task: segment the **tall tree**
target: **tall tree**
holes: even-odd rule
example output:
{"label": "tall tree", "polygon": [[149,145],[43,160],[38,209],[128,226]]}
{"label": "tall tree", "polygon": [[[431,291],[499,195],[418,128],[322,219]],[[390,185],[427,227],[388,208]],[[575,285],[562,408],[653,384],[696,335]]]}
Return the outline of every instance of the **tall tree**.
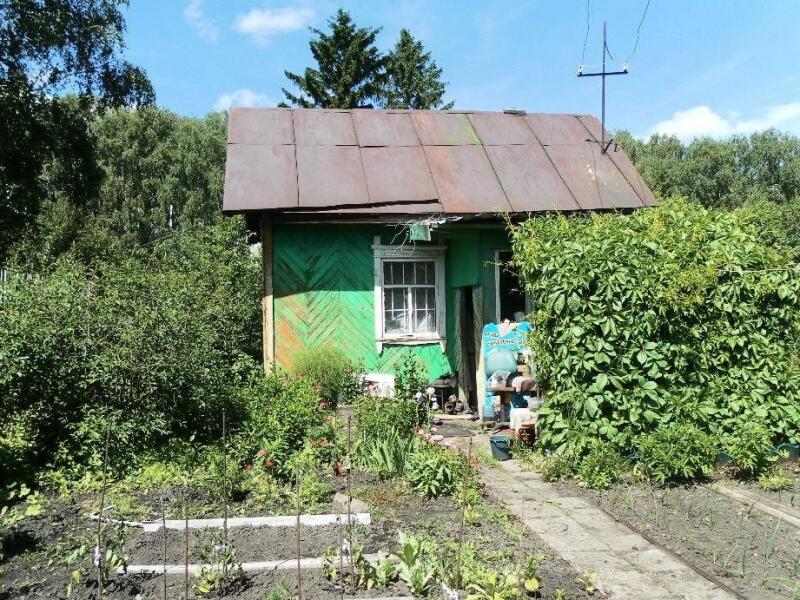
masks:
{"label": "tall tree", "polygon": [[386,81],[386,59],[375,45],[376,38],[381,29],[357,27],[347,11],[340,9],[328,22],[331,31],[327,33],[315,28],[309,28],[316,37],[308,43],[318,68],[306,68],[302,76],[285,70],[285,75],[298,89],[300,93],[295,94],[283,89],[286,99],[291,105],[304,108],[350,108],[369,107],[380,100],[382,91]]}
{"label": "tall tree", "polygon": [[[0,137],[4,142],[0,146],[0,260],[23,228],[36,217],[42,199],[47,197],[47,185],[43,174],[49,161],[65,149],[65,141],[77,132],[76,142],[85,136],[78,125],[86,118],[76,112],[75,105],[65,106],[58,97],[65,93],[75,93],[84,114],[98,107],[147,104],[154,101],[154,92],[144,72],[122,59],[124,22],[121,10],[128,0],[6,0],[0,3]],[[66,141],[71,152],[79,147]]]}
{"label": "tall tree", "polygon": [[426,51],[422,43],[414,38],[407,29],[402,29],[399,38],[394,47],[387,57],[387,71],[388,79],[386,87],[384,104],[386,108],[399,109],[451,109],[454,102],[444,103],[443,98],[446,92],[447,82],[441,81],[442,70],[432,58],[430,52]]}

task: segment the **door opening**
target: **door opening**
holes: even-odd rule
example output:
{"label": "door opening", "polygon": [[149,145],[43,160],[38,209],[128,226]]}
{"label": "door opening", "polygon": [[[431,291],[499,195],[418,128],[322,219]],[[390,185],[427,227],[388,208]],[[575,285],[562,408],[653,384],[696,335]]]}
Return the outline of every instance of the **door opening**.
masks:
{"label": "door opening", "polygon": [[523,320],[525,315],[529,310],[526,294],[517,273],[513,271],[510,265],[513,256],[511,251],[497,251],[496,256],[496,310],[496,318],[498,323],[507,319],[512,322]]}

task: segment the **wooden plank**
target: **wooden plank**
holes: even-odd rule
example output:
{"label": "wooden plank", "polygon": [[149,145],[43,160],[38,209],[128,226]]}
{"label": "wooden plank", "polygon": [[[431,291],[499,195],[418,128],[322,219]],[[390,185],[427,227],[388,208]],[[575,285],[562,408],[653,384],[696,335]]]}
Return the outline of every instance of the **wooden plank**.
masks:
{"label": "wooden plank", "polygon": [[790,508],[780,505],[758,495],[745,490],[734,489],[730,486],[720,483],[715,483],[710,486],[714,491],[748,505],[751,505],[757,509],[795,527],[800,528],[800,513]]}
{"label": "wooden plank", "polygon": [[263,364],[265,372],[269,372],[273,369],[275,360],[275,343],[273,291],[273,247],[272,224],[263,219],[261,224],[262,244],[263,283],[262,314],[263,319],[262,328],[263,354]]}

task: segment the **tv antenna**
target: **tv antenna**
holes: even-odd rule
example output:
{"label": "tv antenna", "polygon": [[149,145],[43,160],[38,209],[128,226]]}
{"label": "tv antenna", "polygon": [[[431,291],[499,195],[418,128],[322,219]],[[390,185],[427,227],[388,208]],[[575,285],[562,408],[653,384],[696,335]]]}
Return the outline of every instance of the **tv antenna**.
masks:
{"label": "tv antenna", "polygon": [[611,56],[607,43],[607,22],[604,22],[603,27],[602,71],[588,73],[584,71],[584,65],[578,65],[578,77],[601,77],[602,82],[601,103],[601,141],[600,139],[601,154],[605,154],[612,143],[614,139],[610,139],[606,144],[605,137],[606,90],[606,77],[618,75],[629,75],[628,64],[624,63],[619,71],[606,71],[606,55]]}

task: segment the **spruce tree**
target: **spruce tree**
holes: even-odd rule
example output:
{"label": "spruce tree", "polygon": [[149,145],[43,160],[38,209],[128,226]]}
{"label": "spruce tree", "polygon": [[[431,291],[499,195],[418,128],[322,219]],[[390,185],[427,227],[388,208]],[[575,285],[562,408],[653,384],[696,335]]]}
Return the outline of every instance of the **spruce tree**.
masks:
{"label": "spruce tree", "polygon": [[384,104],[386,108],[399,109],[449,109],[453,106],[452,102],[444,104],[443,99],[447,83],[441,80],[442,70],[431,57],[431,53],[426,51],[422,43],[414,38],[408,30],[403,29],[397,42],[387,58],[387,71],[388,79],[385,91]]}
{"label": "spruce tree", "polygon": [[286,99],[291,105],[304,108],[348,108],[369,107],[381,100],[382,91],[386,83],[386,59],[374,44],[380,28],[363,28],[356,25],[348,12],[341,9],[328,22],[331,31],[327,33],[315,28],[309,28],[316,37],[308,43],[318,68],[306,68],[302,76],[285,70],[285,75],[300,91],[297,95],[283,89]]}

